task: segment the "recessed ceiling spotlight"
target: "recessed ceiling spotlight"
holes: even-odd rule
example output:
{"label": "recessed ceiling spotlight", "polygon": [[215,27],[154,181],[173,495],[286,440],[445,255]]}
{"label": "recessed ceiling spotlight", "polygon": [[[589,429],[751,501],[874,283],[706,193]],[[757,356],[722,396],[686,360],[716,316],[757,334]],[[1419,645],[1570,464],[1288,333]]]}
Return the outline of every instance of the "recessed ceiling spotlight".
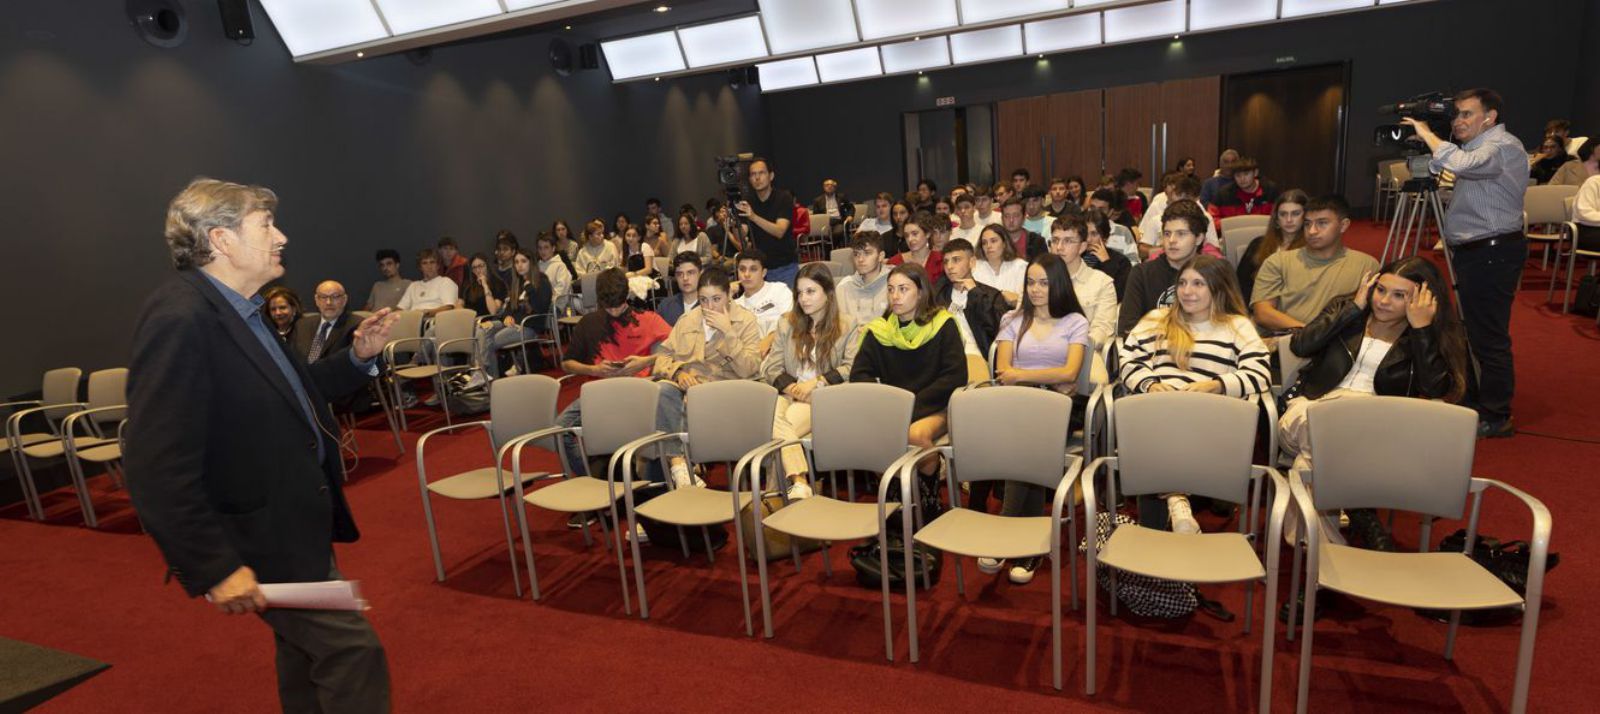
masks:
{"label": "recessed ceiling spotlight", "polygon": [[916,41],[920,41],[920,36],[914,36],[913,40]]}
{"label": "recessed ceiling spotlight", "polygon": [[656,77],[655,76],[654,81],[659,82],[661,78],[660,77]]}
{"label": "recessed ceiling spotlight", "polygon": [[924,72],[922,71],[918,71],[918,75],[921,76],[925,75],[924,74]]}
{"label": "recessed ceiling spotlight", "polygon": [[1045,55],[1043,54],[1039,54],[1037,57],[1042,60],[1045,59]]}
{"label": "recessed ceiling spotlight", "polygon": [[1175,34],[1172,39],[1174,40],[1178,40],[1180,39],[1180,35]]}
{"label": "recessed ceiling spotlight", "polygon": [[567,31],[568,31],[572,30],[572,26],[570,25],[565,25],[563,29]]}
{"label": "recessed ceiling spotlight", "polygon": [[360,51],[356,52],[356,57],[358,58],[362,58],[364,57],[364,53],[363,51]]}
{"label": "recessed ceiling spotlight", "polygon": [[659,5],[652,9],[657,13],[664,13],[670,11],[672,7],[662,4],[664,5]]}

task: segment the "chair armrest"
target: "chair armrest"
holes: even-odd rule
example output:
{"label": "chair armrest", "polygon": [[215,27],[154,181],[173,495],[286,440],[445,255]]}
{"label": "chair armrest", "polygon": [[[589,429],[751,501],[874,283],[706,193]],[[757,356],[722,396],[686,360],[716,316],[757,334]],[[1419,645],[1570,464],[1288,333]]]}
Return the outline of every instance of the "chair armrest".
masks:
{"label": "chair armrest", "polygon": [[[737,461],[730,475],[730,491],[737,492],[739,488],[739,474],[744,472],[747,476],[757,469],[750,466],[754,457],[763,452],[769,452],[778,445],[783,444],[784,440],[774,438],[750,450]],[[759,488],[758,482],[752,479],[752,490]]]}
{"label": "chair armrest", "polygon": [[[425,443],[431,437],[438,434],[457,431],[470,428],[482,428],[492,441],[492,434],[489,421],[475,421],[455,424],[437,428],[426,433],[418,438],[416,448],[417,471],[420,483],[425,487],[426,483],[426,474],[424,457],[425,453]],[[498,461],[495,466],[498,470]]]}
{"label": "chair armrest", "polygon": [[618,461],[622,461],[624,480],[624,484],[632,484],[632,456],[640,449],[651,444],[660,442],[675,438],[687,444],[688,434],[685,432],[676,432],[670,433],[657,431],[628,443],[618,448],[612,455],[608,463],[606,477],[609,482],[614,482],[613,474],[616,469]]}
{"label": "chair armrest", "polygon": [[1291,469],[1288,476],[1288,484],[1292,500],[1302,521],[1302,531],[1298,537],[1307,543],[1308,563],[1315,561],[1317,551],[1315,545],[1320,539],[1312,535],[1312,530],[1318,528],[1314,502],[1302,476],[1303,472],[1298,469]]}
{"label": "chair armrest", "polygon": [[23,406],[42,406],[42,400],[18,400],[20,401],[4,402],[0,402],[0,409],[20,407]]}
{"label": "chair armrest", "polygon": [[[1083,483],[1082,489],[1087,518],[1093,519],[1097,513],[1097,501],[1096,488],[1094,484],[1096,475],[1104,467],[1114,470],[1118,468],[1119,458],[1114,457],[1098,457],[1091,461],[1086,468],[1081,471],[1079,480]],[[1086,529],[1094,524],[1088,523]]]}
{"label": "chair armrest", "polygon": [[80,410],[69,415],[63,420],[61,428],[63,439],[70,443],[75,437],[73,433],[72,428],[80,418],[95,414],[116,411],[126,411],[128,407],[124,404]]}
{"label": "chair armrest", "polygon": [[392,340],[386,343],[382,353],[384,363],[388,369],[392,370],[395,365],[394,354],[398,351],[398,347],[405,344],[418,343],[425,345],[433,343],[433,339],[428,337],[407,337]]}
{"label": "chair armrest", "polygon": [[1060,527],[1065,501],[1072,492],[1072,484],[1082,476],[1082,469],[1083,463],[1081,457],[1074,455],[1070,459],[1066,469],[1056,488],[1052,503],[1052,521],[1051,525],[1052,535],[1052,543],[1058,543],[1060,539]]}
{"label": "chair armrest", "polygon": [[1267,531],[1265,536],[1267,543],[1267,563],[1270,568],[1275,568],[1282,543],[1282,529],[1290,499],[1290,488],[1284,477],[1275,468],[1256,466],[1258,475],[1264,475],[1274,486],[1274,495],[1268,513]]}
{"label": "chair armrest", "polygon": [[[796,438],[785,440],[775,439],[759,446],[747,453],[740,463],[747,459],[753,459],[754,466],[752,475],[759,475],[762,461],[775,451],[792,446],[809,447],[809,439]],[[760,480],[751,478],[751,491],[753,495],[756,493]],[[738,490],[737,485],[733,484],[732,490]]]}
{"label": "chair armrest", "polygon": [[466,337],[462,338],[456,338],[445,340],[436,344],[436,354],[441,355],[446,354],[451,346],[460,343],[470,343],[474,345],[473,354],[477,353],[475,348],[477,341],[477,337]]}
{"label": "chair armrest", "polygon": [[20,425],[22,418],[35,413],[41,414],[57,410],[78,411],[88,407],[87,403],[77,402],[69,402],[58,404],[34,407],[13,412],[7,419],[6,426],[6,435],[9,440],[15,440],[20,438]]}
{"label": "chair armrest", "polygon": [[1528,509],[1533,521],[1529,541],[1531,549],[1524,599],[1525,603],[1537,603],[1541,595],[1548,555],[1549,539],[1552,526],[1552,516],[1541,500],[1512,485],[1495,479],[1472,477],[1471,482],[1471,492],[1482,492],[1492,488],[1498,488],[1521,500]]}

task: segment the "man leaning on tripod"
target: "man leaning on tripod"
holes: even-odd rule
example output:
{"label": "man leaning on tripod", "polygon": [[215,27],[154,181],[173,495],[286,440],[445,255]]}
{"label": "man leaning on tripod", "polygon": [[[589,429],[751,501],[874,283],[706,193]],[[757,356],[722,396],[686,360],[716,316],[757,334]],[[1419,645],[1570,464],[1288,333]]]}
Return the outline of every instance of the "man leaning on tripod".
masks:
{"label": "man leaning on tripod", "polygon": [[1449,172],[1455,176],[1454,194],[1443,218],[1444,236],[1450,250],[1459,299],[1471,351],[1478,365],[1477,380],[1468,380],[1467,403],[1479,412],[1479,437],[1507,437],[1514,433],[1511,417],[1514,376],[1509,323],[1512,304],[1527,255],[1527,243],[1523,231],[1523,209],[1529,174],[1525,148],[1501,123],[1501,96],[1490,89],[1471,89],[1456,95],[1452,132],[1458,144],[1438,138],[1422,120],[1405,119],[1434,154],[1429,168],[1435,173]]}

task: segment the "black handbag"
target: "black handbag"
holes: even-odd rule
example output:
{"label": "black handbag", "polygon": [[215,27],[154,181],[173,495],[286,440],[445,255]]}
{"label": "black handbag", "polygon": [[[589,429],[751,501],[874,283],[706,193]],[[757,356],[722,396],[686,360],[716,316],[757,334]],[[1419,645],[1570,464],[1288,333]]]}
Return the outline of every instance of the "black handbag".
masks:
{"label": "black handbag", "polygon": [[1594,316],[1600,313],[1600,282],[1595,275],[1585,275],[1579,281],[1576,288],[1576,293],[1571,311],[1579,315]]}
{"label": "black handbag", "polygon": [[[883,574],[880,565],[878,540],[874,539],[865,544],[850,549],[850,563],[856,574],[857,583],[863,587],[875,590],[881,589]],[[919,586],[931,587],[938,584],[942,570],[942,552],[920,544],[913,544],[912,568]],[[891,533],[887,540],[889,545],[888,561],[890,589],[903,591],[905,587],[905,573],[902,540],[897,531]]]}
{"label": "black handbag", "polygon": [[[1520,595],[1525,595],[1531,555],[1526,541],[1514,541],[1503,543],[1493,537],[1479,534],[1469,555],[1475,561]],[[1520,618],[1523,608],[1518,606],[1462,611],[1460,623],[1471,626],[1497,626],[1513,623]],[[1459,529],[1442,540],[1438,552],[1463,552],[1466,544],[1466,529]],[[1450,610],[1417,609],[1418,615],[1441,622],[1449,622]],[[1555,568],[1559,562],[1559,553],[1547,553],[1546,573]]]}

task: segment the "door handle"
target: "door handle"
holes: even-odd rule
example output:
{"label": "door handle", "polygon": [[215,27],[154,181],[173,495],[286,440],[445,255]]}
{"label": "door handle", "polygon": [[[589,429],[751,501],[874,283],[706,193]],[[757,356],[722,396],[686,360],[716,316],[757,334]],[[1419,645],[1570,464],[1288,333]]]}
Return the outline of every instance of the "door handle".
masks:
{"label": "door handle", "polygon": [[1152,121],[1151,128],[1150,159],[1150,176],[1154,176],[1157,157],[1156,149],[1157,147],[1157,124]]}
{"label": "door handle", "polygon": [[[1168,123],[1164,121],[1161,124],[1161,167],[1164,172],[1171,165],[1168,156]],[[1156,180],[1156,174],[1153,173],[1151,177],[1152,181]]]}

